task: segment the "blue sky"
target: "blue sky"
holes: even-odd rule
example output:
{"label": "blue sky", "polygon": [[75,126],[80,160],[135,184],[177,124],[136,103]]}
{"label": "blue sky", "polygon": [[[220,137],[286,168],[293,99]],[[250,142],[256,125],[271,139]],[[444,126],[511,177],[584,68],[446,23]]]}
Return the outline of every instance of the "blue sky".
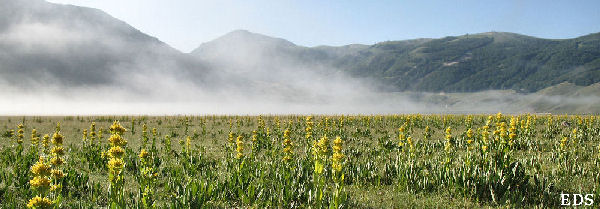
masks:
{"label": "blue sky", "polygon": [[500,0],[496,1],[480,0],[438,0],[405,1],[379,0],[309,0],[299,1],[277,0],[175,0],[171,1],[159,0],[48,0],[52,2],[98,8],[165,42],[182,51],[189,52],[203,42],[207,42],[236,29],[245,29],[249,31],[286,39],[300,45],[308,46],[327,45],[343,45],[355,43],[370,44],[390,40],[400,40],[418,38],[437,38],[446,36],[495,31],[514,32],[544,38],[571,38],[600,31],[600,0],[562,0],[552,1]]}

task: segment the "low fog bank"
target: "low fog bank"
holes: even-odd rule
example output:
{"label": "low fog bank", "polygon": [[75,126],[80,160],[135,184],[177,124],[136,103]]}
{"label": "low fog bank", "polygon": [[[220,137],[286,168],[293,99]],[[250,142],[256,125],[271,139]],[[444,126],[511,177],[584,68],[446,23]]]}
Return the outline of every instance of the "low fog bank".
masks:
{"label": "low fog bank", "polygon": [[275,92],[278,88],[270,89],[268,93],[230,91],[208,92],[191,84],[177,83],[159,84],[145,87],[137,86],[136,90],[113,87],[77,88],[50,88],[27,92],[14,88],[3,86],[0,94],[4,99],[0,100],[0,115],[184,115],[213,115],[304,114],[394,114],[398,113],[445,114],[468,114],[501,112],[506,113],[598,113],[600,109],[600,97],[589,97],[546,96],[538,94],[520,94],[504,91],[490,91],[474,93],[458,93],[442,94],[405,92],[385,93],[373,91],[361,90],[354,94],[345,90],[337,94],[336,89],[326,89],[328,93],[314,92],[304,89],[287,92],[298,94],[289,99],[286,92]]}

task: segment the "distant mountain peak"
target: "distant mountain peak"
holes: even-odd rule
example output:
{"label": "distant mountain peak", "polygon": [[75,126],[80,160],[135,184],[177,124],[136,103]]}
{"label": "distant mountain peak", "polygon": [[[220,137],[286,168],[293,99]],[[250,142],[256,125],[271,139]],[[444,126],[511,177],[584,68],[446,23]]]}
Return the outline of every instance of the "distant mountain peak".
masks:
{"label": "distant mountain peak", "polygon": [[240,30],[235,30],[213,40],[202,44],[196,49],[191,52],[193,54],[198,54],[204,51],[213,49],[218,48],[225,48],[239,50],[252,50],[258,48],[266,49],[273,48],[284,48],[297,47],[294,43],[281,38],[277,38],[261,34],[255,33],[246,30],[238,29]]}
{"label": "distant mountain peak", "polygon": [[289,46],[294,46],[296,45],[291,42],[281,38],[277,38],[257,33],[254,33],[247,30],[238,29],[228,33],[214,40],[215,41],[237,41],[258,42],[267,43],[288,45]]}

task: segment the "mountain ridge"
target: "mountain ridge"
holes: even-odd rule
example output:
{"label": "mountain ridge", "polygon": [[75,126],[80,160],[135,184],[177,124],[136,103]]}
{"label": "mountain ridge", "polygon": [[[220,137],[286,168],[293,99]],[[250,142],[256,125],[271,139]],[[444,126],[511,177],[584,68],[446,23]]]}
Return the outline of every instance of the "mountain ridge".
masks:
{"label": "mountain ridge", "polygon": [[[507,32],[486,32],[457,36],[449,36],[437,39],[427,38],[380,42],[372,45],[359,45],[303,47],[291,43],[282,50],[271,47],[265,47],[261,50],[269,49],[264,53],[284,55],[298,63],[308,63],[308,67],[325,65],[359,78],[371,78],[392,86],[396,91],[463,92],[471,92],[485,90],[494,90],[511,89],[521,92],[534,92],[566,81],[578,85],[585,86],[600,82],[600,33],[593,33],[570,39],[547,39]],[[227,55],[234,52],[222,52],[220,59],[227,60]],[[246,50],[244,44],[236,43],[237,49]],[[201,58],[202,53],[192,53]],[[351,48],[355,46],[352,50],[343,48]]]}
{"label": "mountain ridge", "polygon": [[594,33],[570,39],[546,39],[509,32],[488,32],[438,38],[426,38],[381,42],[371,45],[353,44],[341,46],[323,46],[305,47],[286,40],[243,30],[236,30],[209,42],[204,43],[190,53],[183,53],[156,38],[146,34],[98,9],[50,3],[40,0],[0,0],[0,77],[0,83],[25,86],[34,84],[57,83],[65,86],[128,85],[125,78],[113,78],[120,74],[137,77],[152,75],[158,79],[166,74],[175,74],[175,79],[182,79],[200,85],[215,82],[233,83],[241,88],[248,84],[279,82],[289,74],[294,73],[317,76],[321,82],[329,76],[342,75],[361,80],[368,80],[381,90],[390,91],[449,92],[469,92],[510,89],[519,92],[534,92],[565,82],[585,87],[600,81],[600,33]]}

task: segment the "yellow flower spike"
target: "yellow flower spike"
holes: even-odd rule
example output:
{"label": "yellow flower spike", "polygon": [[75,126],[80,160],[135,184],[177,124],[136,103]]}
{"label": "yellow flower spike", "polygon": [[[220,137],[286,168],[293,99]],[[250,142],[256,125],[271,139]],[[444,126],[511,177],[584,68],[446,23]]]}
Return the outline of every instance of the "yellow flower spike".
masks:
{"label": "yellow flower spike", "polygon": [[82,141],[86,142],[88,137],[88,130],[86,129],[84,129],[82,133]]}
{"label": "yellow flower spike", "polygon": [[337,136],[335,140],[333,142],[334,146],[333,144],[332,167],[332,168],[334,171],[335,172],[340,172],[342,169],[342,163],[344,156],[342,153],[342,148],[343,142],[341,138],[342,137]]}
{"label": "yellow flower spike", "polygon": [[252,133],[252,139],[251,139],[253,143],[256,143],[257,139],[257,130],[253,130]]}
{"label": "yellow flower spike", "polygon": [[38,208],[40,209],[51,208],[52,204],[53,204],[51,200],[49,198],[45,197],[36,196],[29,200],[29,201],[27,205],[28,208]]}
{"label": "yellow flower spike", "polygon": [[51,182],[49,178],[47,177],[39,176],[35,176],[34,178],[29,181],[30,185],[35,188],[44,188],[48,187],[49,188]]}
{"label": "yellow flower spike", "polygon": [[141,153],[137,156],[141,159],[147,159],[148,156],[149,158],[149,153],[144,149],[143,149],[139,152]]}
{"label": "yellow flower spike", "polygon": [[286,129],[284,132],[284,138],[288,138],[290,136],[290,132],[289,129]]}
{"label": "yellow flower spike", "polygon": [[233,144],[234,142],[234,136],[233,132],[229,132],[228,139],[229,143]]}
{"label": "yellow flower spike", "polygon": [[44,162],[44,158],[42,157],[40,157],[38,162],[31,167],[31,171],[34,175],[39,176],[46,176],[50,174],[50,166],[45,163]]}
{"label": "yellow flower spike", "polygon": [[560,145],[561,149],[564,149],[568,141],[568,137],[562,137],[564,138],[560,141]]}
{"label": "yellow flower spike", "polygon": [[63,144],[63,140],[64,136],[59,132],[55,132],[53,135],[51,143],[55,145],[59,146],[57,145],[61,145]]}
{"label": "yellow flower spike", "polygon": [[61,146],[55,146],[57,147],[53,147],[51,151],[51,153],[56,155],[59,156],[63,156],[65,153],[64,148]]}
{"label": "yellow flower spike", "polygon": [[32,145],[37,146],[39,142],[39,137],[37,135],[37,130],[35,129],[33,129],[31,135],[31,141]]}
{"label": "yellow flower spike", "polygon": [[55,166],[61,165],[64,164],[64,160],[60,157],[56,156],[51,159],[51,164]]}
{"label": "yellow flower spike", "polygon": [[189,136],[187,137],[186,138],[186,150],[189,151],[191,150],[189,150],[191,147],[191,137]]}
{"label": "yellow flower spike", "polygon": [[120,172],[124,166],[124,161],[122,159],[118,158],[111,158],[108,163],[108,167],[111,171]]}
{"label": "yellow flower spike", "polygon": [[49,142],[50,136],[47,134],[45,134],[42,139],[42,144],[45,146],[43,147],[47,147]]}
{"label": "yellow flower spike", "polygon": [[121,135],[117,134],[114,134],[110,136],[108,140],[112,147],[113,146],[125,146],[127,144],[127,140],[124,139]]}
{"label": "yellow flower spike", "polygon": [[123,126],[122,127],[118,121],[114,121],[112,125],[109,127],[109,131],[110,129],[111,133],[115,133],[121,135],[126,132],[126,130]]}
{"label": "yellow flower spike", "polygon": [[112,146],[108,151],[108,156],[114,158],[120,158],[124,155],[125,151],[124,149],[119,146]]}
{"label": "yellow flower spike", "polygon": [[325,155],[327,153],[328,147],[328,140],[327,136],[324,136],[318,141],[317,146],[318,144],[318,149],[320,153],[320,155]]}
{"label": "yellow flower spike", "polygon": [[286,129],[284,132],[284,136],[283,147],[284,147],[283,151],[284,155],[283,160],[285,162],[289,162],[292,158],[292,142],[290,138],[290,133],[289,129]]}
{"label": "yellow flower spike", "polygon": [[237,154],[236,156],[237,158],[241,158],[245,155],[243,153],[244,148],[243,145],[244,147],[243,136],[241,135],[237,137],[236,142],[236,150]]}

